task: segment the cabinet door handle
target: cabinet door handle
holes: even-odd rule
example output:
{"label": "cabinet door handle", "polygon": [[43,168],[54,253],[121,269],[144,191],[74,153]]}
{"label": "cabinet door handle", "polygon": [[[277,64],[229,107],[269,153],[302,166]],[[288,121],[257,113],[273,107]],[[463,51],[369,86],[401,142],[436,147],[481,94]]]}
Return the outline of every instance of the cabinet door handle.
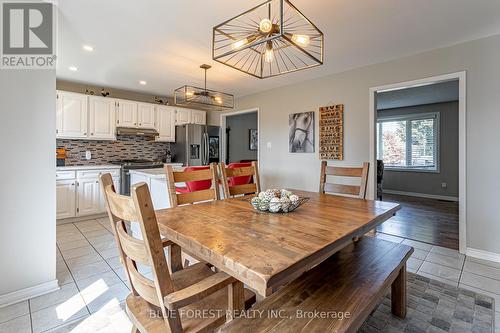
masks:
{"label": "cabinet door handle", "polygon": [[91,133],[91,136],[95,135],[93,134],[95,133]]}
{"label": "cabinet door handle", "polygon": [[84,134],[83,132],[83,135],[87,135],[86,131]]}
{"label": "cabinet door handle", "polygon": [[75,183],[72,183],[71,186],[75,186]]}

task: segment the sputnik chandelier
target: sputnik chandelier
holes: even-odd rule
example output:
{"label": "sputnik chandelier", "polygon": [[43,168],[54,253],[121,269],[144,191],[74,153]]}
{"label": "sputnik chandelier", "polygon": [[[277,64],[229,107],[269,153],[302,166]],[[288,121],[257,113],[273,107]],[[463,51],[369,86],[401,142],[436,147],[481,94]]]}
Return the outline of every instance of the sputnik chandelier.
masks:
{"label": "sputnik chandelier", "polygon": [[262,79],[313,67],[323,64],[324,37],[322,32],[291,3],[287,0],[269,0],[213,28],[213,40],[212,45],[213,59],[219,62],[251,75]]}

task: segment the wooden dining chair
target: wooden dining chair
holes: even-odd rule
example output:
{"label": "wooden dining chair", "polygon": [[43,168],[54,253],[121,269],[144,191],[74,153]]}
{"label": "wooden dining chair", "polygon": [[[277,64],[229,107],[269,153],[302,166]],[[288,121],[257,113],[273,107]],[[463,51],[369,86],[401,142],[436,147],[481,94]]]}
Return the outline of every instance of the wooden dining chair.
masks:
{"label": "wooden dining chair", "polygon": [[[171,165],[166,165],[165,169],[167,177],[167,188],[169,195],[170,205],[172,208],[181,205],[219,199],[219,189],[217,181],[217,168],[216,163],[211,163],[208,169],[181,171],[174,171]],[[211,181],[211,188],[191,192],[179,193],[176,189],[176,184],[180,183],[199,182]]]}
{"label": "wooden dining chair", "polygon": [[[366,199],[366,192],[369,168],[369,162],[364,162],[362,167],[340,167],[328,166],[326,161],[322,161],[321,164],[320,180],[319,193],[330,193],[357,196],[362,199]],[[348,177],[352,178],[354,177],[360,179],[360,185],[352,185],[333,183],[327,182],[327,176]]]}
{"label": "wooden dining chair", "polygon": [[232,163],[227,166],[222,162],[220,164],[220,171],[225,198],[229,198],[238,195],[244,195],[258,193],[260,192],[260,183],[257,162],[253,161],[250,163]]}
{"label": "wooden dining chair", "polygon": [[[116,193],[112,177],[112,175],[108,173],[100,175],[100,181],[101,193],[103,194],[104,198],[105,205],[107,209],[108,215],[109,220],[111,225],[111,229],[115,237],[116,242],[118,245],[118,238],[117,234],[116,229],[117,224],[122,224],[122,227],[126,229],[125,222],[115,216],[111,214],[107,197],[104,190],[107,187],[111,187],[112,191]],[[182,267],[181,265],[182,261],[180,253],[182,253],[177,248],[176,244],[173,243],[166,238],[162,238],[162,244],[164,248],[170,247],[169,252],[174,254],[170,259],[172,264],[171,266],[175,271],[181,269]],[[123,258],[120,252],[120,259],[123,263]],[[178,258],[172,258],[176,256]]]}
{"label": "wooden dining chair", "polygon": [[[126,298],[126,310],[133,324],[132,332],[152,333],[161,332],[204,332],[213,331],[227,321],[226,313],[232,313],[250,306],[255,300],[255,294],[244,288],[242,283],[223,272],[214,272],[204,263],[199,263],[174,273],[170,273],[168,267],[153,205],[148,187],[145,183],[138,183],[131,188],[131,197],[117,194],[111,185],[104,185],[104,192],[108,205],[108,212],[116,221],[116,233],[120,252],[123,256],[125,269],[130,280],[132,293]],[[135,221],[139,223],[143,238],[142,240],[130,236],[124,226],[124,221]],[[138,263],[152,268],[152,280],[140,273],[137,268]],[[185,316],[191,313],[206,313],[202,311],[212,311],[210,316]]]}

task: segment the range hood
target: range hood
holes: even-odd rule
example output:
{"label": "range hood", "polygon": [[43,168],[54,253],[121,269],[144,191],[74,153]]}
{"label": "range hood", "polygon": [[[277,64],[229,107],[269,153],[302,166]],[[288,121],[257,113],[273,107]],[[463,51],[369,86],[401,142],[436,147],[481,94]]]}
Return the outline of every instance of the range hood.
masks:
{"label": "range hood", "polygon": [[116,132],[119,135],[137,136],[154,137],[152,138],[159,136],[159,133],[154,129],[147,129],[135,128],[121,127],[117,127]]}

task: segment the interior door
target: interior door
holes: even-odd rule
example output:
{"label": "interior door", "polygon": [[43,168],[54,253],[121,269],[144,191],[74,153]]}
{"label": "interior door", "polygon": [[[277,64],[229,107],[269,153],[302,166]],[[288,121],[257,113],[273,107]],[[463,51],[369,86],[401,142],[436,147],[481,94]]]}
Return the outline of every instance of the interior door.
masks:
{"label": "interior door", "polygon": [[88,215],[102,213],[100,186],[98,179],[78,179],[78,207],[77,216],[83,216]]}
{"label": "interior door", "polygon": [[113,99],[104,98],[95,96],[89,96],[89,110],[90,122],[89,126],[90,134],[90,138],[97,139],[106,139],[111,140],[116,138],[116,133],[115,117],[116,113],[115,109],[116,105],[116,101]]}
{"label": "interior door", "polygon": [[138,127],[143,128],[147,128],[151,129],[155,128],[155,105],[153,104],[143,103],[139,103],[138,106]]}
{"label": "interior door", "polygon": [[117,125],[120,127],[137,127],[138,123],[137,115],[138,113],[138,103],[136,102],[124,100],[117,100],[118,112],[118,120]]}
{"label": "interior door", "polygon": [[63,92],[57,92],[57,105],[56,116],[57,122],[56,127],[57,131],[56,134],[58,138],[87,138],[87,95],[75,93]]}

